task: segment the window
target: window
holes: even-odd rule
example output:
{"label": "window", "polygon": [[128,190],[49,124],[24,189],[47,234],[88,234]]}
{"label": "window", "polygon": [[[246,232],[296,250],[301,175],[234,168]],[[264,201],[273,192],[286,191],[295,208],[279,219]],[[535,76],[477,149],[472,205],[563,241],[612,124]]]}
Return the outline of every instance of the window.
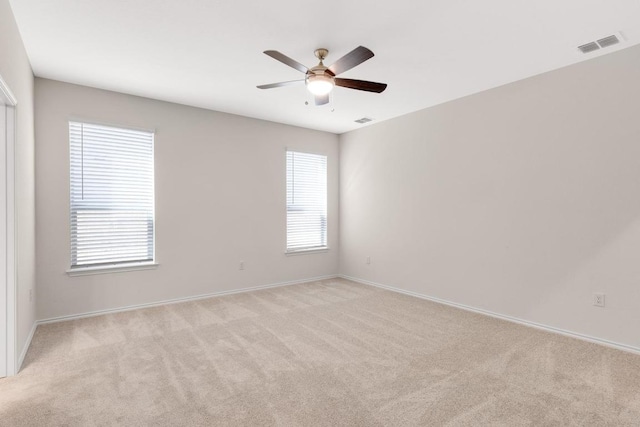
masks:
{"label": "window", "polygon": [[83,123],[69,122],[70,146],[70,182],[71,268],[122,266],[154,261],[154,178],[153,155],[154,133]]}
{"label": "window", "polygon": [[293,252],[322,249],[327,249],[327,157],[323,155],[287,151],[286,155],[287,207],[287,253]]}

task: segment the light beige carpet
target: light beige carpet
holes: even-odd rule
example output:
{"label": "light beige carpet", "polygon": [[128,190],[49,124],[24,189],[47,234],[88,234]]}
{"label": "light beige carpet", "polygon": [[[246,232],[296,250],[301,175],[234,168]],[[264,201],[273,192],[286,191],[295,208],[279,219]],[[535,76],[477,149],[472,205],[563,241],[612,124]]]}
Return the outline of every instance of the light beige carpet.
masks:
{"label": "light beige carpet", "polygon": [[20,375],[0,381],[0,424],[4,426],[59,426],[150,425],[183,426],[210,425],[354,426],[469,425],[640,425],[640,356],[548,333],[340,279],[335,279],[39,326]]}

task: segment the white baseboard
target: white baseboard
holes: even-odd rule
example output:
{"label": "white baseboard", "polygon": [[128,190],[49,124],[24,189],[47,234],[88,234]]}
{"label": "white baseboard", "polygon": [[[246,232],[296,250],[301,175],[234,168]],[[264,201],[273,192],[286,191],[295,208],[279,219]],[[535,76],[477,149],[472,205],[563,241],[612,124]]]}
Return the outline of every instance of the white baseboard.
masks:
{"label": "white baseboard", "polygon": [[18,374],[20,371],[30,345],[38,325],[38,320],[33,325],[28,336],[20,355],[18,359],[15,373]]}
{"label": "white baseboard", "polygon": [[500,319],[549,332],[574,338],[637,354],[640,354],[640,347],[614,342],[607,340],[538,323],[473,307],[434,297],[370,281],[345,275],[339,275],[339,277],[359,283],[372,286],[399,293],[423,299],[480,314]]}
{"label": "white baseboard", "polygon": [[[143,308],[147,308],[198,300],[215,297],[259,290],[293,285],[323,280],[333,279],[340,276],[336,275],[323,276],[277,283],[226,291],[215,292],[193,296],[133,305],[109,309],[99,310],[70,315],[61,316],[38,320],[36,325],[45,324],[97,316],[107,314],[129,311]],[[35,327],[31,334],[35,331]]]}

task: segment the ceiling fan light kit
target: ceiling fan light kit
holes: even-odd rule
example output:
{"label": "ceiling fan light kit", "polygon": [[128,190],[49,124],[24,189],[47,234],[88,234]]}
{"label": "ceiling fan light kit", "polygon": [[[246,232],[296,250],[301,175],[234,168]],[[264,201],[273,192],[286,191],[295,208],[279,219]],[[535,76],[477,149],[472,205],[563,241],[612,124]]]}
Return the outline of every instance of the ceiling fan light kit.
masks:
{"label": "ceiling fan light kit", "polygon": [[267,50],[265,54],[305,74],[305,79],[256,86],[260,89],[267,89],[284,86],[304,81],[307,88],[314,96],[316,105],[323,105],[329,103],[329,94],[335,86],[371,92],[380,93],[386,89],[387,85],[382,83],[349,79],[336,78],[336,76],[358,65],[374,56],[373,52],[362,46],[360,46],[341,58],[329,67],[324,66],[323,61],[330,52],[324,48],[316,49],[314,53],[319,60],[318,65],[309,68],[277,51]]}
{"label": "ceiling fan light kit", "polygon": [[329,94],[335,86],[334,78],[324,75],[311,74],[307,76],[306,81],[306,85],[308,90],[315,96],[323,96]]}

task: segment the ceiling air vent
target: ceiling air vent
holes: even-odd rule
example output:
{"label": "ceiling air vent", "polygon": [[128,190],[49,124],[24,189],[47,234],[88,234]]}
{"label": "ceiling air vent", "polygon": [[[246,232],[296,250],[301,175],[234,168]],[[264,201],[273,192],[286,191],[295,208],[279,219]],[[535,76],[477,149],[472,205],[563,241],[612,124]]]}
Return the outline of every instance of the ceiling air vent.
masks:
{"label": "ceiling air vent", "polygon": [[605,48],[619,43],[619,41],[620,41],[616,35],[612,35],[607,37],[597,40],[598,45],[602,48]]}
{"label": "ceiling air vent", "polygon": [[591,42],[577,47],[584,54],[592,52],[596,50],[601,49],[600,48],[597,43],[593,42]]}
{"label": "ceiling air vent", "polygon": [[362,118],[354,121],[357,123],[362,124],[367,123],[373,121],[373,119],[365,117]]}
{"label": "ceiling air vent", "polygon": [[578,46],[578,49],[584,54],[586,54],[600,49],[601,48],[607,48],[611,46],[615,45],[623,41],[624,39],[620,33],[616,33],[606,37],[598,39],[594,41]]}

